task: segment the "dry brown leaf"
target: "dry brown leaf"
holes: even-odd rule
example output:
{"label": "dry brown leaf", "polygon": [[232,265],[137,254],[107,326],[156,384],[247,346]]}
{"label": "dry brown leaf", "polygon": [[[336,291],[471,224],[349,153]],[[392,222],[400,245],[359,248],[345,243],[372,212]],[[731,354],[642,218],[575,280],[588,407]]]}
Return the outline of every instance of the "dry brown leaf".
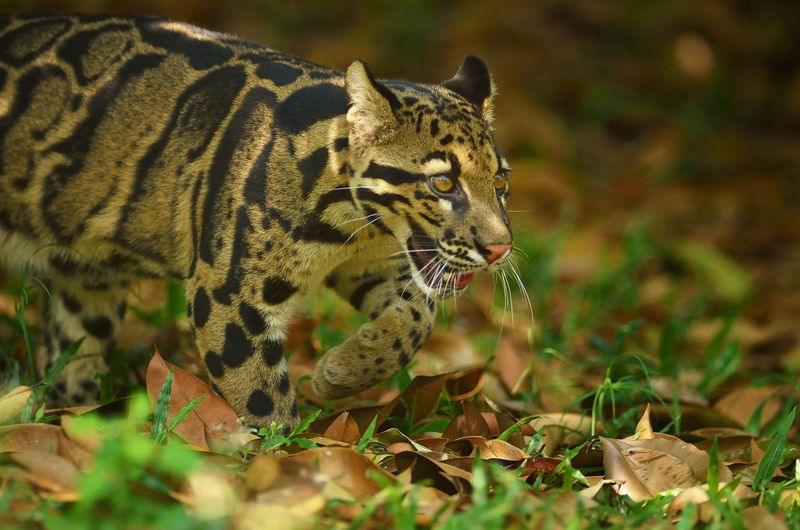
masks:
{"label": "dry brown leaf", "polygon": [[523,478],[534,478],[539,475],[550,475],[555,474],[558,466],[563,460],[559,459],[546,457],[538,457],[527,460],[524,467]]}
{"label": "dry brown leaf", "polygon": [[[456,507],[456,503],[452,501],[451,497],[447,495],[437,488],[426,486],[418,488],[413,494],[416,507],[416,521],[417,525],[430,525],[437,517],[439,521],[445,520]],[[406,506],[410,504],[410,496],[407,496],[403,501]]]}
{"label": "dry brown leaf", "polygon": [[415,373],[422,375],[434,375],[483,364],[485,361],[466,335],[449,332],[434,331],[426,341],[422,348],[415,356]]}
{"label": "dry brown leaf", "polygon": [[11,390],[0,398],[0,423],[4,423],[19,415],[23,410],[32,392],[31,388],[22,384]]}
{"label": "dry brown leaf", "polygon": [[432,451],[437,452],[442,452],[449,440],[445,437],[425,437],[423,438],[417,438],[415,442],[427,448]]}
{"label": "dry brown leaf", "polygon": [[[426,481],[432,486],[449,495],[453,495],[468,490],[471,479],[471,473],[454,465],[450,461],[442,462],[434,460],[430,455],[413,452],[403,452],[395,455],[394,460],[398,474],[410,469],[410,482],[415,483]],[[469,464],[471,466],[473,458],[468,458]]]}
{"label": "dry brown leaf", "polygon": [[[697,389],[699,382],[699,378],[692,377],[682,374],[678,379],[663,377],[655,377],[651,378],[651,385],[652,389],[655,393],[666,401],[670,401],[677,395],[679,402],[704,407],[708,407],[708,401],[705,397],[701,395]],[[696,373],[690,373],[693,377]]]}
{"label": "dry brown leaf", "polygon": [[78,475],[78,470],[72,462],[61,456],[47,452],[31,450],[12,453],[11,459],[25,468],[29,472],[28,479],[36,487],[55,493],[75,493]]}
{"label": "dry brown leaf", "polygon": [[478,436],[468,436],[449,441],[446,445],[446,448],[458,455],[465,457],[473,457],[477,454],[477,450],[480,450],[480,455],[482,459],[496,459],[510,461],[521,461],[531,457],[527,453],[512,445],[505,441],[496,439],[488,439]]}
{"label": "dry brown leaf", "polygon": [[426,417],[438,404],[439,398],[447,380],[453,376],[453,372],[434,376],[416,376],[406,389],[391,403],[386,405],[383,409],[389,416],[403,417],[409,409],[413,414],[412,422],[416,422]]}
{"label": "dry brown leaf", "polygon": [[[677,487],[687,488],[705,481],[708,471],[708,455],[691,444],[672,436],[657,433],[654,438],[649,440],[619,440],[600,437],[604,454],[603,461],[605,472],[605,477],[618,483],[617,490],[619,494],[629,496],[635,501],[643,501],[651,498],[660,492]],[[720,481],[731,481],[732,475],[726,466],[720,465]]]}
{"label": "dry brown leaf", "polygon": [[[431,450],[427,446],[408,437],[397,428],[389,428],[373,436],[370,443],[384,444],[390,452],[400,452],[400,446],[405,446],[407,450],[415,450],[421,452],[430,452]],[[442,448],[444,444],[447,440],[443,440]]]}
{"label": "dry brown leaf", "polygon": [[726,427],[707,427],[698,429],[688,432],[688,434],[705,438],[710,440],[716,437],[720,439],[731,437],[740,437],[753,438],[753,435],[741,429]]}
{"label": "dry brown leaf", "polygon": [[[698,507],[695,517],[695,522],[701,521],[707,523],[713,519],[716,512],[716,507],[710,502],[708,494],[708,487],[706,484],[688,488],[681,492],[673,499],[668,508],[668,513],[674,516],[679,514],[690,504],[694,504]],[[752,499],[758,496],[748,487],[740,484],[734,490],[731,495],[738,500]],[[720,489],[728,483],[722,482],[719,485]]]}
{"label": "dry brown leaf", "polygon": [[626,440],[648,440],[654,438],[654,433],[650,421],[650,415],[651,407],[649,403],[648,403],[642,416],[636,426],[634,435],[626,438]]}
{"label": "dry brown leaf", "polygon": [[271,530],[302,530],[319,528],[319,520],[313,516],[325,506],[326,501],[323,495],[319,494],[305,500],[300,505],[288,506],[279,504],[247,503],[241,506],[233,521],[233,530],[263,530],[267,528]]}
{"label": "dry brown leaf", "polygon": [[75,464],[80,470],[87,470],[92,464],[94,460],[93,453],[89,451],[69,438],[62,432],[58,439],[58,454]]}
{"label": "dry brown leaf", "polygon": [[781,492],[780,499],[780,504],[783,509],[788,510],[792,509],[794,505],[795,506],[800,506],[800,489],[796,488],[792,489],[787,488]]}
{"label": "dry brown leaf", "polygon": [[[694,405],[686,404],[681,407],[681,425],[684,430],[689,432],[700,429],[707,428],[729,428],[740,429],[742,424],[730,418],[726,415],[712,408],[705,407],[701,407]],[[666,424],[672,421],[671,411],[660,404],[654,404],[651,408],[651,418],[654,424]]]}
{"label": "dry brown leaf", "polygon": [[749,530],[788,530],[789,528],[782,510],[778,509],[775,513],[771,513],[766,506],[761,505],[759,506],[752,506],[744,509],[743,516],[745,527]]}
{"label": "dry brown leaf", "polygon": [[780,394],[786,388],[779,386],[754,387],[748,386],[731,391],[713,404],[713,408],[742,425],[746,425],[758,408],[762,406],[759,426],[763,427],[771,421],[780,412],[782,405]]}
{"label": "dry brown leaf", "polygon": [[268,455],[257,455],[250,463],[244,477],[245,486],[250,490],[254,492],[260,492],[268,489],[277,479],[280,472],[280,464],[275,457]]}
{"label": "dry brown leaf", "polygon": [[41,424],[19,424],[0,427],[0,452],[39,451],[50,453],[57,453],[58,449],[59,438],[61,435],[61,428],[55,425]]}
{"label": "dry brown leaf", "polygon": [[361,432],[357,423],[350,413],[346,411],[339,414],[329,426],[324,430],[323,437],[333,440],[344,442],[348,444],[356,444],[360,440]]}
{"label": "dry brown leaf", "polygon": [[453,373],[453,377],[449,378],[446,383],[446,387],[451,400],[456,401],[463,401],[479,393],[484,383],[484,370],[481,366]]}
{"label": "dry brown leaf", "polygon": [[88,452],[93,453],[98,450],[102,443],[102,438],[101,434],[95,431],[80,431],[75,427],[76,416],[69,415],[65,415],[61,417],[61,426],[64,433],[70,440]]}
{"label": "dry brown leaf", "polygon": [[[570,445],[577,444],[590,435],[591,429],[591,418],[580,414],[572,413],[548,413],[539,415],[527,424],[536,432],[544,430],[543,440],[544,446],[543,455],[555,455],[558,447],[563,444]],[[603,433],[602,426],[598,423],[596,429],[596,433]]]}
{"label": "dry brown leaf", "polygon": [[466,428],[469,435],[474,436],[482,436],[487,438],[491,436],[491,432],[487,423],[484,419],[479,408],[475,403],[467,402],[462,402],[462,407],[464,414],[464,419]]}
{"label": "dry brown leaf", "polygon": [[233,479],[221,470],[209,467],[204,467],[190,473],[186,480],[185,502],[191,509],[192,515],[202,520],[212,520],[228,516],[236,509],[240,502]]}
{"label": "dry brown leaf", "polygon": [[521,390],[530,386],[530,380],[527,376],[532,365],[533,361],[531,353],[527,349],[520,351],[515,347],[515,343],[511,338],[506,336],[501,340],[496,352],[496,356],[494,365],[497,373],[506,390],[512,395],[516,395]]}
{"label": "dry brown leaf", "polygon": [[185,406],[197,397],[204,398],[173,431],[187,442],[205,450],[209,450],[209,443],[225,445],[235,440],[238,445],[256,438],[244,433],[236,414],[230,406],[200,379],[186,371],[165,361],[156,351],[147,369],[146,387],[151,403],[155,403],[170,370],[173,370],[173,383],[168,412],[168,421],[172,418]]}
{"label": "dry brown leaf", "polygon": [[[416,376],[402,393],[381,405],[355,408],[351,408],[347,411],[357,425],[360,432],[364,432],[371,422],[377,416],[376,428],[380,427],[387,418],[411,416],[414,423],[424,419],[438,406],[440,396],[446,384],[450,394],[460,394],[459,397],[471,396],[480,391],[483,369],[471,369],[446,373],[433,376]],[[340,418],[340,413],[335,413],[317,419],[310,427],[311,431],[320,433],[329,428],[333,422]]]}
{"label": "dry brown leaf", "polygon": [[471,410],[469,419],[466,414],[458,416],[451,421],[442,433],[443,438],[453,439],[471,436],[482,436],[487,438],[499,436],[500,432],[497,418],[494,413],[486,412],[478,412],[477,414]]}
{"label": "dry brown leaf", "polygon": [[[721,458],[727,465],[736,464],[750,464],[751,460],[747,453],[749,452],[750,444],[754,436],[731,436],[717,438],[718,450]],[[713,438],[704,440],[695,444],[700,450],[709,451],[713,443]]]}
{"label": "dry brown leaf", "polygon": [[586,478],[590,486],[578,492],[581,497],[589,499],[594,499],[603,487],[607,485],[612,485],[616,483],[612,480],[602,478],[604,477],[588,476]]}
{"label": "dry brown leaf", "polygon": [[[529,523],[531,528],[564,528],[568,527],[568,523],[578,520],[578,515],[584,513],[589,509],[597,505],[593,498],[584,497],[573,491],[554,491],[549,493],[548,498],[548,509],[541,514],[537,516]],[[531,502],[540,502],[540,499],[531,497]],[[557,497],[555,501],[550,500],[553,496]]]}
{"label": "dry brown leaf", "polygon": [[394,482],[395,478],[375,464],[365,456],[350,448],[340,447],[325,447],[305,450],[287,457],[290,461],[305,463],[314,467],[328,480],[335,482],[357,498],[368,498],[381,490],[382,486],[370,476],[376,473],[380,474],[389,482]]}
{"label": "dry brown leaf", "polygon": [[326,437],[320,436],[312,436],[308,438],[308,439],[320,447],[351,447],[354,445],[352,443],[344,442],[338,440],[334,440]]}

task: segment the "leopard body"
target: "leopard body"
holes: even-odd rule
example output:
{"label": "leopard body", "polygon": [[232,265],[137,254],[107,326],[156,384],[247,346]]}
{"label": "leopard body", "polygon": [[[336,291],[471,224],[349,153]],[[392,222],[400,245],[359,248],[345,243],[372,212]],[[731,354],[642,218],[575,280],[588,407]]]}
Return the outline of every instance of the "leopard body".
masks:
{"label": "leopard body", "polygon": [[376,80],[361,60],[342,71],[319,66],[238,38],[155,17],[65,16],[0,18],[0,258],[9,266],[25,266],[46,280],[50,292],[36,364],[44,371],[73,340],[86,338],[49,393],[54,403],[84,403],[98,398],[95,374],[105,371],[125,310],[126,289],[138,277],[182,279],[197,346],[214,386],[249,425],[295,425],[299,415],[282,347],[288,323],[311,291],[325,284],[371,318],[352,337],[320,358],[312,383],[322,396],[337,397],[366,389],[406,365],[432,330],[437,299],[462,289],[476,270],[495,267],[507,257],[512,235],[505,211],[507,163],[494,142],[491,126],[492,82],[484,62],[470,55],[453,78],[439,85]]}

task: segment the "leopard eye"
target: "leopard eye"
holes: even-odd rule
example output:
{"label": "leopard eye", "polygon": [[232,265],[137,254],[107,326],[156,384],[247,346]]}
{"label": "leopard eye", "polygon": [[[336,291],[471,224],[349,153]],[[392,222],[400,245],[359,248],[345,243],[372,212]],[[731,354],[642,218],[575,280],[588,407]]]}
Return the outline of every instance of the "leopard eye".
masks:
{"label": "leopard eye", "polygon": [[434,190],[440,193],[449,193],[453,191],[455,187],[455,183],[453,179],[446,175],[434,175],[429,178],[430,184]]}
{"label": "leopard eye", "polygon": [[493,182],[494,188],[498,191],[504,191],[508,183],[508,178],[507,174],[503,173],[499,173],[494,176]]}

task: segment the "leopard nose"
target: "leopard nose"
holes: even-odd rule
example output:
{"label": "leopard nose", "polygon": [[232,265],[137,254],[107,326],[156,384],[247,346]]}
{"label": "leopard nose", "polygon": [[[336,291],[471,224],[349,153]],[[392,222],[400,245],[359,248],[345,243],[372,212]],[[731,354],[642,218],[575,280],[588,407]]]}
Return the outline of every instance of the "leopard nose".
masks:
{"label": "leopard nose", "polygon": [[484,256],[487,262],[491,264],[506,256],[510,252],[511,248],[511,244],[507,243],[503,243],[501,244],[492,244],[484,246]]}

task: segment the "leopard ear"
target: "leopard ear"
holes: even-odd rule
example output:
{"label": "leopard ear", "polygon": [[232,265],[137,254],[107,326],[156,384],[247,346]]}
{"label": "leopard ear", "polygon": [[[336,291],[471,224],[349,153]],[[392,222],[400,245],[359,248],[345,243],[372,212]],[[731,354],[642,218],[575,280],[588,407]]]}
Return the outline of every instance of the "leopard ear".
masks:
{"label": "leopard ear", "polygon": [[446,88],[458,94],[476,106],[481,112],[485,121],[491,124],[493,120],[493,98],[495,94],[495,86],[486,64],[482,59],[474,55],[467,55],[454,77],[440,84]]}
{"label": "leopard ear", "polygon": [[397,123],[394,113],[400,106],[400,102],[391,90],[382,84],[375,80],[367,64],[361,60],[357,60],[348,67],[345,78],[346,82],[346,88],[351,104],[346,117],[356,141],[365,144],[375,144],[384,142],[396,131]]}

